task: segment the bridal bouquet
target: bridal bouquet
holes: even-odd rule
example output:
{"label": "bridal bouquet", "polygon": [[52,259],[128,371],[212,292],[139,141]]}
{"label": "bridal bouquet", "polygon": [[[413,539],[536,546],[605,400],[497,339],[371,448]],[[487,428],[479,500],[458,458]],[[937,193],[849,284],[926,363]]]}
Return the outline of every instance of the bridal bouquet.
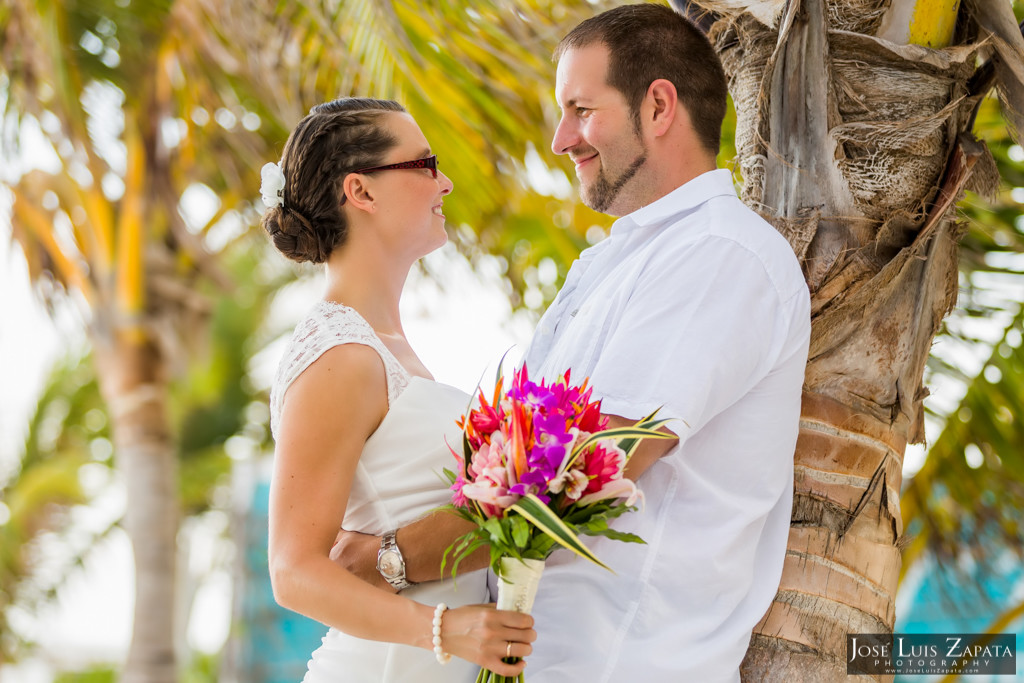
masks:
{"label": "bridal bouquet", "polygon": [[[462,454],[452,449],[458,464],[457,471],[443,470],[453,490],[453,502],[448,508],[475,524],[475,528],[450,547],[444,559],[454,550],[453,574],[462,559],[484,545],[490,546],[490,566],[500,579],[497,607],[530,613],[545,559],[560,545],[608,569],[579,539],[579,534],[598,535],[629,542],[644,542],[638,536],[610,529],[608,521],[632,509],[641,495],[634,482],[622,475],[630,456],[643,438],[673,438],[657,429],[666,422],[651,415],[631,426],[609,429],[600,411],[600,401],[590,401],[592,391],[585,380],[579,387],[570,384],[570,372],[550,384],[531,382],[525,366],[513,374],[511,388],[503,394],[503,381],[499,376],[491,403],[480,391],[475,406],[457,422],[463,431]],[[502,683],[513,680],[482,669],[477,683]]]}

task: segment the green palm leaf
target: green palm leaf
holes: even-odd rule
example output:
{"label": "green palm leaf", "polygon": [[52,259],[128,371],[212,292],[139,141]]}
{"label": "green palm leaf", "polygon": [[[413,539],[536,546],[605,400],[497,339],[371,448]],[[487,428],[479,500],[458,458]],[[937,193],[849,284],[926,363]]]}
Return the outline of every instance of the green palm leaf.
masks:
{"label": "green palm leaf", "polygon": [[993,347],[991,355],[978,375],[970,381],[963,399],[949,415],[941,432],[930,448],[923,466],[907,483],[903,495],[903,515],[911,542],[904,552],[904,567],[909,567],[925,550],[949,561],[966,552],[979,562],[987,562],[1006,548],[1020,552],[1024,543],[1019,511],[1024,505],[1024,421],[1024,345],[1019,341],[1024,315],[1017,315]]}

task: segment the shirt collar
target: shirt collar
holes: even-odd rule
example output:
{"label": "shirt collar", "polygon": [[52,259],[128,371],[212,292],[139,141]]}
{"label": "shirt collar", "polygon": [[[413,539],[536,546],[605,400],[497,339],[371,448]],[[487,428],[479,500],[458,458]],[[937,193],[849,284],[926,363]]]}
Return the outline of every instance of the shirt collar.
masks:
{"label": "shirt collar", "polygon": [[717,169],[703,173],[653,202],[615,221],[611,229],[611,233],[622,232],[654,224],[685,211],[695,208],[713,197],[725,195],[736,198],[736,193],[731,173],[728,169]]}

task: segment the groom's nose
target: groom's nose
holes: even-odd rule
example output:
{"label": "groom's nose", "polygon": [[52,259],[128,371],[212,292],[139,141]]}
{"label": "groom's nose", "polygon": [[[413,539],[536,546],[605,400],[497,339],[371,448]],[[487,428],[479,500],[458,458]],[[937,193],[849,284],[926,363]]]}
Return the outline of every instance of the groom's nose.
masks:
{"label": "groom's nose", "polygon": [[551,147],[552,151],[556,154],[565,154],[571,149],[577,146],[581,140],[579,133],[578,125],[573,119],[573,117],[563,114],[557,126],[552,140]]}

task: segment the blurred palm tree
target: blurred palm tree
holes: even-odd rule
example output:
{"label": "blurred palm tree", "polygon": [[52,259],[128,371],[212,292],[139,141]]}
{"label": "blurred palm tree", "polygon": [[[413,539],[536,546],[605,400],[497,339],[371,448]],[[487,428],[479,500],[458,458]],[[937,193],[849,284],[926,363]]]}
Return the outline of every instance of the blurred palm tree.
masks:
{"label": "blurred palm tree", "polygon": [[975,130],[992,151],[1006,185],[991,201],[969,195],[961,206],[970,224],[960,248],[961,301],[934,344],[925,380],[943,382],[960,400],[930,410],[937,432],[931,442],[923,465],[907,480],[901,501],[908,542],[903,550],[902,578],[916,562],[933,558],[936,570],[967,590],[958,598],[976,604],[979,599],[992,618],[982,633],[1004,632],[1024,611],[1024,599],[996,600],[972,591],[981,573],[1004,574],[1008,554],[1020,560],[1024,536],[1018,511],[1024,506],[1024,311],[1024,222],[1020,221],[1024,178],[1024,152],[1014,143],[993,99],[986,100],[978,114]]}
{"label": "blurred palm tree", "polygon": [[[9,622],[13,605],[31,614],[53,596],[71,568],[81,563],[83,555],[108,529],[72,535],[66,533],[70,525],[70,509],[89,500],[90,492],[83,488],[80,475],[83,466],[101,461],[110,455],[109,429],[97,385],[88,367],[83,367],[77,358],[57,364],[42,392],[30,421],[22,455],[15,469],[0,476],[0,499],[6,521],[0,525],[0,662],[16,661],[26,645]],[[62,547],[62,557],[44,560],[41,556],[46,545]]]}
{"label": "blurred palm tree", "polygon": [[[271,116],[291,126],[314,104],[328,98],[353,94],[398,99],[416,118],[456,187],[447,220],[456,244],[469,256],[499,254],[512,287],[510,293],[519,305],[524,272],[546,257],[555,261],[562,276],[587,240],[587,231],[609,225],[610,219],[579,204],[571,190],[571,164],[551,152],[547,145],[558,115],[554,103],[551,52],[567,27],[615,3],[608,0],[545,0],[458,2],[418,2],[411,0],[346,0],[342,2],[308,2],[270,5],[236,2],[220,13],[218,31],[231,37],[236,63],[223,62],[225,68],[253,73],[257,81],[253,94]],[[284,134],[275,138],[275,150],[283,149]]]}
{"label": "blurred palm tree", "polygon": [[[1024,236],[1019,194],[1007,187],[991,201],[969,196],[962,207],[971,224],[961,244],[961,301],[935,345],[926,376],[962,386],[962,399],[933,415],[941,428],[930,445],[924,465],[907,481],[903,497],[903,514],[911,541],[903,553],[905,566],[913,563],[921,553],[932,553],[952,566],[954,559],[968,556],[977,563],[985,563],[1007,548],[1020,552],[1023,535],[1017,511],[1024,503],[1024,390],[1024,309],[1022,305]],[[1012,188],[1024,186],[1024,153],[1013,143],[991,99],[979,116],[978,130],[993,152],[1002,176]]]}
{"label": "blurred palm tree", "polygon": [[[123,681],[174,681],[175,550],[179,519],[177,440],[169,414],[168,385],[184,366],[185,353],[203,340],[211,304],[196,288],[202,278],[230,287],[204,240],[215,229],[228,230],[220,218],[240,201],[254,165],[266,154],[266,143],[251,130],[261,123],[244,107],[228,73],[211,69],[213,46],[192,39],[208,17],[201,2],[26,2],[7,2],[0,11],[6,140],[15,141],[25,119],[35,120],[56,152],[56,168],[29,170],[13,187],[12,226],[35,282],[48,301],[59,299],[75,308],[88,334],[97,380],[109,413],[116,462],[127,487],[127,505],[123,524],[134,550],[136,593],[132,640]],[[220,208],[203,221],[187,222],[181,195],[200,182],[220,195]]]}
{"label": "blurred palm tree", "polygon": [[[8,622],[13,607],[32,615],[55,596],[59,589],[118,520],[99,529],[75,521],[76,507],[93,505],[98,497],[109,494],[113,464],[108,405],[100,397],[95,367],[88,358],[73,357],[58,363],[41,395],[28,426],[24,449],[14,472],[0,473],[0,497],[8,518],[0,529],[0,662],[18,660],[31,647]],[[216,495],[229,487],[232,457],[256,457],[269,448],[264,391],[249,378],[253,356],[278,332],[267,324],[267,309],[274,293],[292,274],[267,265],[265,250],[251,238],[238,241],[219,256],[225,271],[236,284],[230,292],[204,291],[211,304],[209,342],[189,358],[186,371],[168,383],[169,420],[179,437],[175,445],[180,474],[175,493],[184,517],[196,516],[225,506]],[[177,614],[188,617],[195,591],[190,576],[178,575],[174,584],[179,588]],[[175,623],[176,642],[183,642],[187,618]]]}

